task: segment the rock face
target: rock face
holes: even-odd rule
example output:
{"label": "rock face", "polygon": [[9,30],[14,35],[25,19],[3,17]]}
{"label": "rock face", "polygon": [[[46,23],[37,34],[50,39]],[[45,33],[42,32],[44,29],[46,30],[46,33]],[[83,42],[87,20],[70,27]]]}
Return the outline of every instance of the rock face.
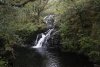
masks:
{"label": "rock face", "polygon": [[60,35],[56,28],[55,21],[55,16],[53,15],[49,15],[45,17],[44,18],[44,22],[45,22],[47,26],[47,30],[50,29],[54,28],[53,32],[51,34],[50,39],[48,39],[48,42],[46,46],[49,47],[60,47]]}
{"label": "rock face", "polygon": [[45,17],[44,18],[44,22],[45,22],[47,26],[47,30],[48,29],[54,28],[55,24],[55,20],[54,15],[49,15]]}
{"label": "rock face", "polygon": [[60,38],[61,40],[59,32],[56,30],[54,30],[54,32],[51,36],[51,37],[48,41],[48,45],[46,46],[52,48],[57,47],[61,47],[60,42]]}
{"label": "rock face", "polygon": [[100,65],[94,64],[94,67],[100,67]]}

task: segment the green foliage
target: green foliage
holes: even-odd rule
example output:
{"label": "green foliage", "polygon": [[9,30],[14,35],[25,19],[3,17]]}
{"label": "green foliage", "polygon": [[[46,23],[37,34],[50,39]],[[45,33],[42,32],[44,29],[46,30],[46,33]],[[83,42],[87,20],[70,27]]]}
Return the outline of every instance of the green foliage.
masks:
{"label": "green foliage", "polygon": [[99,21],[100,9],[97,7],[100,7],[100,1],[96,0],[97,1],[93,0],[72,0],[68,1],[66,0],[62,2],[66,2],[66,6],[63,5],[61,6],[64,6],[63,8],[64,10],[64,7],[65,7],[66,12],[63,12],[62,16],[61,14],[61,20],[59,21],[60,23],[60,31],[62,39],[62,41],[61,42],[64,50],[69,51],[83,53],[87,55],[92,59],[97,62],[99,62],[100,60],[100,49],[99,51],[100,45],[99,46],[100,42],[100,37],[99,39],[100,34],[98,34],[100,31],[100,24],[98,23],[100,20]]}
{"label": "green foliage", "polygon": [[94,40],[89,37],[85,37],[81,38],[79,42],[80,42],[80,52],[82,52],[90,56],[92,60],[93,59],[95,61],[99,60],[100,58],[99,59],[100,55],[100,52],[99,48],[100,46],[98,42]]}
{"label": "green foliage", "polygon": [[1,59],[1,56],[0,59],[0,67],[7,67],[7,62],[5,60]]}
{"label": "green foliage", "polygon": [[88,55],[91,59],[93,61],[98,64],[100,64],[100,51],[93,51],[95,50],[91,51],[92,52],[88,53]]}
{"label": "green foliage", "polygon": [[5,65],[5,61],[0,61],[0,67],[7,67]]}

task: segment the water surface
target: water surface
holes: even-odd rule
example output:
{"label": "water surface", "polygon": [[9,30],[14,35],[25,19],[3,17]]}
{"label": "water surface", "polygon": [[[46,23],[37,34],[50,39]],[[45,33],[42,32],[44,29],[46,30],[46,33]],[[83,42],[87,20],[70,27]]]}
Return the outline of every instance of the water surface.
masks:
{"label": "water surface", "polygon": [[90,63],[88,57],[84,56],[80,54],[73,53],[67,52],[62,52],[58,49],[54,48],[56,49],[43,49],[45,48],[37,49],[29,48],[25,48],[19,47],[21,48],[16,48],[15,50],[16,58],[13,63],[13,67],[93,67],[91,63],[91,61]]}

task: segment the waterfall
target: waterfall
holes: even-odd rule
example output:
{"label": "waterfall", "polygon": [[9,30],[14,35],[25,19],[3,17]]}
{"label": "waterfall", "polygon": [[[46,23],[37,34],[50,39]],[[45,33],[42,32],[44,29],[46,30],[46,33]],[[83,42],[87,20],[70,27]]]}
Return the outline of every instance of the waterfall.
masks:
{"label": "waterfall", "polygon": [[[53,30],[54,29],[50,29],[46,35],[43,33],[40,35],[42,36],[39,40],[38,42],[36,38],[36,45],[32,47],[35,48],[39,48],[43,46],[43,44],[47,44],[47,40],[49,39],[51,34]],[[38,37],[37,36],[37,38],[38,38]]]}
{"label": "waterfall", "polygon": [[[37,46],[33,46],[33,48],[37,48],[42,47],[42,45],[44,41],[46,36],[42,33],[42,36],[36,45]],[[37,41],[37,40],[36,39],[36,41]]]}
{"label": "waterfall", "polygon": [[[54,29],[54,15],[48,15],[50,16],[46,16],[44,19],[44,20],[47,25],[47,29],[48,29],[45,34],[43,33],[39,34],[37,37],[35,42],[35,46],[32,47],[35,48],[40,48],[44,45],[48,44],[47,40],[48,41],[49,40]],[[41,36],[39,39],[39,35]]]}

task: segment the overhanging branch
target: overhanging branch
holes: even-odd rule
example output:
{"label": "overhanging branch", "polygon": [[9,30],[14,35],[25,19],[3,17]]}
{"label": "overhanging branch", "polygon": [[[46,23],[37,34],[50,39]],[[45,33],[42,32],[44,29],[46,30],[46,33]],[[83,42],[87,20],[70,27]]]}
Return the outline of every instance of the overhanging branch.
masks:
{"label": "overhanging branch", "polygon": [[[11,4],[9,5],[17,7],[22,7],[26,5],[28,3],[32,1],[33,2],[37,0],[27,0],[21,3]],[[1,1],[0,0],[0,5],[8,5],[8,4]]]}
{"label": "overhanging branch", "polygon": [[26,5],[28,3],[32,1],[36,1],[34,0],[27,0],[21,3],[15,4],[10,4],[13,6],[18,7],[22,7]]}

